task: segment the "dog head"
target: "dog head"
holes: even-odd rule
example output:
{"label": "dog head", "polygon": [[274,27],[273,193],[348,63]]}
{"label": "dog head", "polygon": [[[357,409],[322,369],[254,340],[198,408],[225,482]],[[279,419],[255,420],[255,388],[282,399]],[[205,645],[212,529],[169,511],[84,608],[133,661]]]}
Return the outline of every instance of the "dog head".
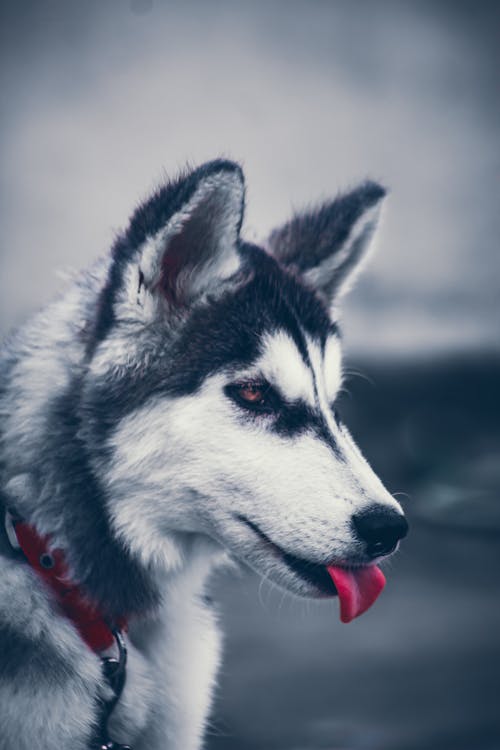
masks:
{"label": "dog head", "polygon": [[164,187],[136,211],[125,234],[117,239],[88,351],[89,365],[84,388],[85,440],[108,497],[109,510],[118,535],[147,562],[156,559],[172,560],[177,539],[201,532],[264,575],[293,592],[314,597],[333,592],[325,566],[348,568],[368,565],[393,551],[407,528],[400,507],[367,464],[335,409],[342,382],[342,359],[336,312],[371,243],[385,190],[368,182],[311,212],[295,216],[288,224],[274,231],[263,249],[246,243],[240,237],[244,203],[244,182],[238,165],[217,160]]}

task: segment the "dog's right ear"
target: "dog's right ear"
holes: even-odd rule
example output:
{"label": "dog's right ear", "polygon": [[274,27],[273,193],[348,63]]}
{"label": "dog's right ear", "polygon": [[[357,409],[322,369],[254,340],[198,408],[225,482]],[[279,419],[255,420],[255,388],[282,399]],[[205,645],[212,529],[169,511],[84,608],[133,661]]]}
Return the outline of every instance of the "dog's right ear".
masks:
{"label": "dog's right ear", "polygon": [[204,165],[198,169],[161,188],[145,203],[136,210],[125,234],[118,239],[113,249],[113,260],[105,293],[110,300],[114,319],[147,323],[167,310],[181,314],[204,295],[216,293],[239,268],[240,260],[237,249],[244,208],[244,181],[241,168],[233,162],[218,160]]}

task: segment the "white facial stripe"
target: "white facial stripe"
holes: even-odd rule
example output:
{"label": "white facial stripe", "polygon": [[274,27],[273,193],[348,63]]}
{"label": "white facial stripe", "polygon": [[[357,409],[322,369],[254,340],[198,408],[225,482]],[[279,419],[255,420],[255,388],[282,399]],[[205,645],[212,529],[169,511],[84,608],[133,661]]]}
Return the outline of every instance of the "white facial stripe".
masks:
{"label": "white facial stripe", "polygon": [[341,358],[341,351],[340,342],[337,336],[333,335],[328,338],[325,346],[324,357],[324,363],[323,367],[326,396],[329,404],[333,403],[338,392],[341,386],[342,379]]}
{"label": "white facial stripe", "polygon": [[336,434],[335,421],[331,412],[330,405],[326,393],[323,360],[321,350],[319,344],[307,338],[307,344],[309,356],[315,377],[317,399],[319,407],[332,433]]}
{"label": "white facial stripe", "polygon": [[342,380],[341,355],[340,343],[337,337],[333,336],[327,340],[323,355],[319,344],[307,338],[307,348],[312,368],[314,372],[314,377],[320,403],[325,403],[329,408],[335,399],[341,386]]}
{"label": "white facial stripe", "polygon": [[282,330],[274,334],[268,334],[264,340],[264,349],[262,357],[258,360],[257,365],[265,378],[279,389],[285,398],[291,401],[302,400],[312,406],[315,404],[314,393],[313,377],[309,368],[304,362],[293,339]]}
{"label": "white facial stripe", "polygon": [[304,361],[295,343],[289,334],[282,330],[273,334],[267,334],[263,343],[264,353],[256,364],[256,369],[290,401],[302,400],[311,406],[315,406],[314,380],[318,389],[322,411],[330,412],[330,405],[334,401],[342,382],[341,355],[340,341],[334,334],[327,339],[323,355],[318,344],[307,338],[308,351],[314,374]]}

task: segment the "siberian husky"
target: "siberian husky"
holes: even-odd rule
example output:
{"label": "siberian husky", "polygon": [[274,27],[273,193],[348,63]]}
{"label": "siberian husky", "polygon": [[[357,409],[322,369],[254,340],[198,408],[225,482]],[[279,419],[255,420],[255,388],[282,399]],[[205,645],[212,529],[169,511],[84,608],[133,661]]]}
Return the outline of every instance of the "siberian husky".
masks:
{"label": "siberian husky", "polygon": [[238,164],[217,159],[164,185],[138,208],[108,255],[76,279],[62,296],[7,341],[1,358],[0,489],[5,528],[0,536],[0,749],[5,750],[79,750],[126,745],[136,750],[196,750],[201,744],[220,655],[218,627],[204,591],[209,572],[229,559],[242,561],[292,594],[316,598],[339,595],[342,620],[349,621],[371,606],[385,582],[376,563],[395,550],[408,528],[401,509],[364,460],[334,407],[343,380],[337,310],[371,243],[385,190],[369,181],[316,209],[295,216],[258,247],[240,238],[244,206],[244,177]]}

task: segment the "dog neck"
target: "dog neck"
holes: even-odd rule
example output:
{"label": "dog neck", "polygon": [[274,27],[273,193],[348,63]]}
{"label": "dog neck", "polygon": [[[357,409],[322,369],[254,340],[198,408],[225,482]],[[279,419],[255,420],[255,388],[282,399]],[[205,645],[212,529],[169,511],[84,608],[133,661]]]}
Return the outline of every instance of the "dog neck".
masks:
{"label": "dog neck", "polygon": [[[88,645],[96,651],[106,648],[112,640],[112,627],[121,629],[129,618],[135,615],[146,616],[153,615],[159,604],[168,597],[168,593],[185,587],[186,581],[190,593],[201,593],[207,578],[213,569],[228,561],[227,553],[214,541],[203,534],[171,532],[166,539],[166,553],[157,565],[144,565],[125,547],[118,546],[110,528],[99,530],[110,534],[101,538],[101,542],[108,550],[107,565],[102,565],[103,553],[93,558],[93,549],[96,545],[95,534],[90,536],[83,550],[71,546],[72,540],[78,538],[59,528],[55,533],[40,532],[32,516],[27,523],[11,507],[5,510],[5,529],[9,547],[41,577],[58,599],[63,612],[74,621]],[[124,570],[128,568],[134,577],[121,582],[117,593],[117,569]],[[137,593],[133,588],[142,577],[148,589]],[[45,514],[35,513],[36,518],[43,518],[43,528],[51,527]],[[17,476],[18,484],[26,488],[29,479]],[[140,595],[146,605],[139,609]]]}

